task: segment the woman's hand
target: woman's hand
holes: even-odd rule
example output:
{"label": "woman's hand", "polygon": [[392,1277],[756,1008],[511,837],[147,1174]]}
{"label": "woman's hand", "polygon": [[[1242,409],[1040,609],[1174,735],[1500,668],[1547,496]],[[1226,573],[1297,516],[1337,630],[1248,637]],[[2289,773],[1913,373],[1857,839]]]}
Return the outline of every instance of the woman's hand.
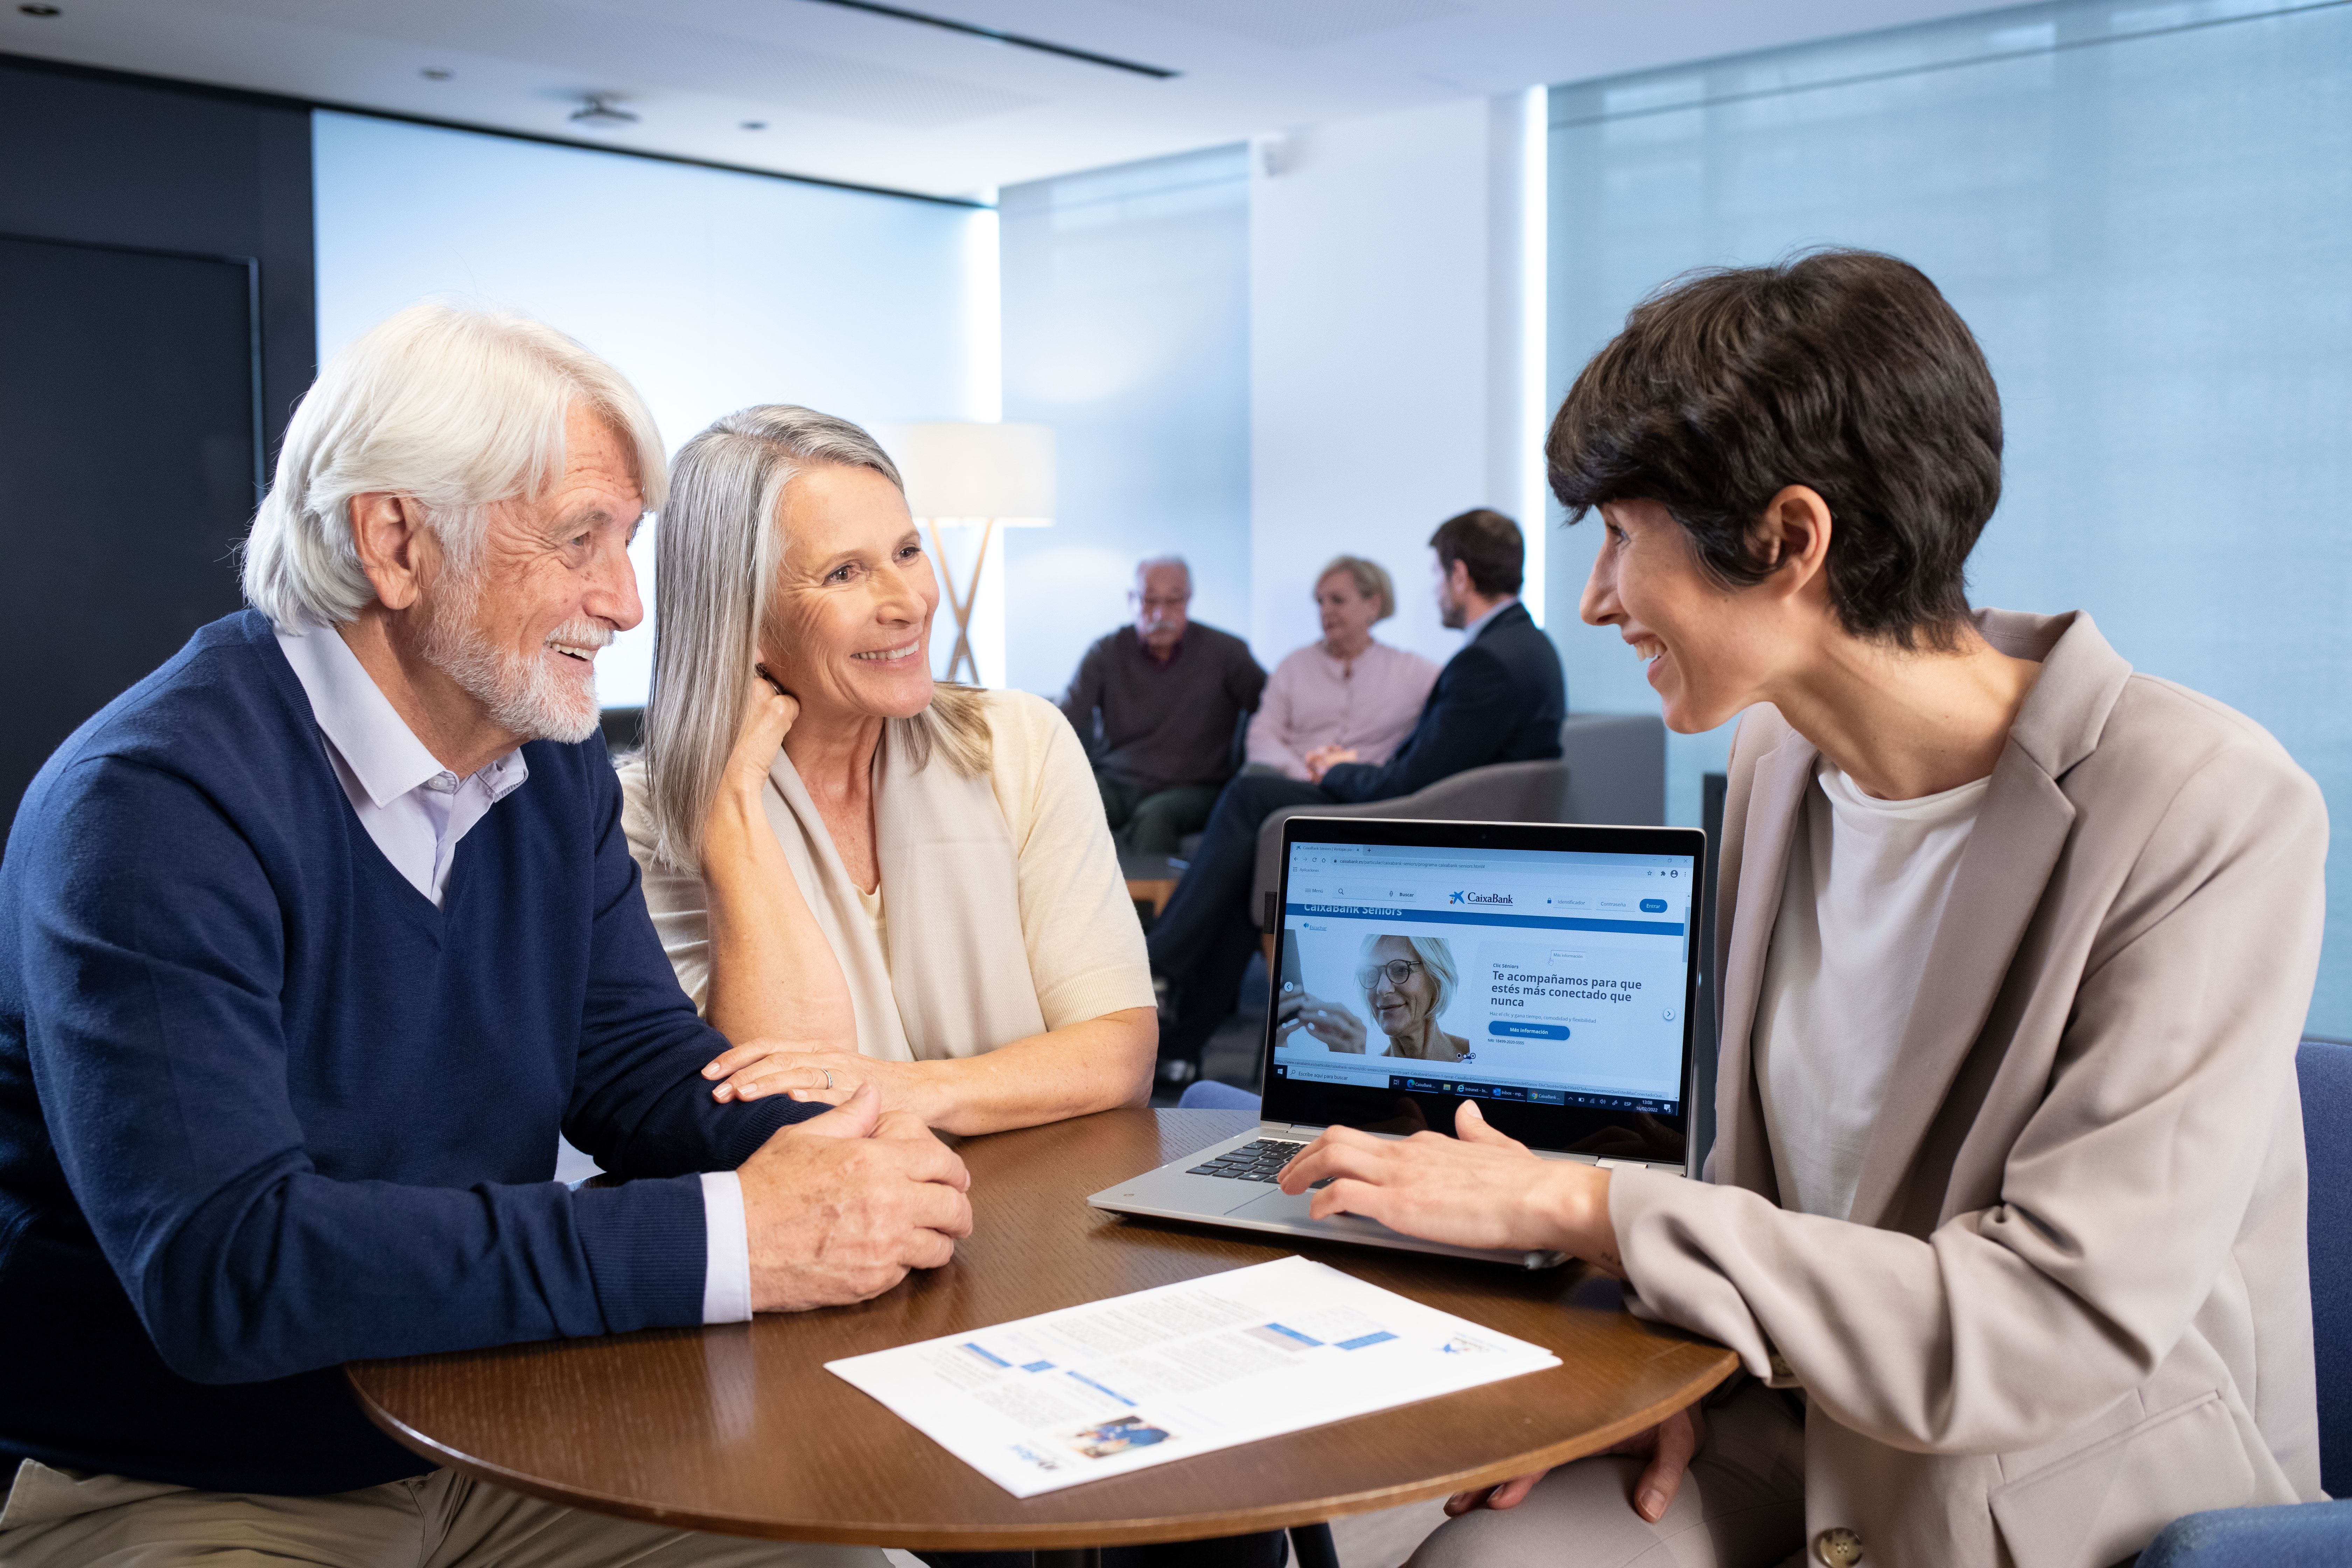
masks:
{"label": "woman's hand", "polygon": [[1408,1235],[1480,1249],[1565,1250],[1619,1273],[1613,1233],[1607,1215],[1609,1173],[1576,1162],[1538,1159],[1521,1143],[1488,1127],[1474,1101],[1465,1100],[1457,1109],[1455,1139],[1427,1131],[1402,1140],[1381,1139],[1348,1127],[1330,1127],[1284,1169],[1279,1185],[1294,1196],[1328,1179],[1312,1199],[1310,1215],[1318,1219],[1346,1212],[1363,1215]]}
{"label": "woman's hand", "polygon": [[[1687,1469],[1705,1436],[1704,1417],[1695,1404],[1668,1416],[1664,1422],[1605,1450],[1605,1454],[1645,1458],[1649,1461],[1637,1478],[1631,1500],[1635,1511],[1652,1524],[1661,1520],[1677,1494]],[[1452,1494],[1443,1506],[1451,1518],[1482,1508],[1507,1510],[1522,1501],[1547,1472],[1537,1472],[1493,1487]]]}
{"label": "woman's hand", "polygon": [[777,755],[800,712],[800,704],[768,676],[763,667],[755,667],[758,672],[748,681],[744,716],[727,765],[721,796],[734,795],[733,804],[759,801]]}
{"label": "woman's hand", "polygon": [[700,1069],[705,1079],[716,1080],[711,1096],[720,1102],[751,1101],[782,1094],[797,1100],[842,1105],[865,1084],[874,1083],[889,1112],[910,1112],[928,1121],[929,1108],[917,1103],[920,1080],[912,1064],[878,1060],[850,1050],[794,1041],[757,1039],[729,1048]]}
{"label": "woman's hand", "polygon": [[1302,760],[1310,782],[1319,783],[1326,773],[1333,766],[1360,760],[1356,750],[1333,743],[1329,743],[1308,752]]}
{"label": "woman's hand", "polygon": [[1276,1005],[1278,1039],[1301,1029],[1331,1051],[1361,1054],[1365,1049],[1366,1030],[1363,1022],[1346,1006],[1325,1002],[1303,991],[1297,995],[1282,999]]}

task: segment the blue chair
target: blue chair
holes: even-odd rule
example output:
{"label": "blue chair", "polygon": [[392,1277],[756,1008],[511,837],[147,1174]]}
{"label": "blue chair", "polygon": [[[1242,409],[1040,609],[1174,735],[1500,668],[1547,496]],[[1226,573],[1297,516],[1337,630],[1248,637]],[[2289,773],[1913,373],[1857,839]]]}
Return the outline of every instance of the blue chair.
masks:
{"label": "blue chair", "polygon": [[1180,1098],[1177,1108],[1182,1110],[1230,1110],[1257,1112],[1261,1106],[1261,1097],[1214,1079],[1199,1079],[1186,1088]]}
{"label": "blue chair", "polygon": [[[2308,1237],[2323,1488],[2333,1499],[2352,1490],[2352,1043],[2305,1039],[2297,1058],[2309,1177]],[[2138,1568],[2305,1568],[2352,1563],[2352,1500],[2200,1512],[2178,1520],[2158,1535],[2138,1560]]]}

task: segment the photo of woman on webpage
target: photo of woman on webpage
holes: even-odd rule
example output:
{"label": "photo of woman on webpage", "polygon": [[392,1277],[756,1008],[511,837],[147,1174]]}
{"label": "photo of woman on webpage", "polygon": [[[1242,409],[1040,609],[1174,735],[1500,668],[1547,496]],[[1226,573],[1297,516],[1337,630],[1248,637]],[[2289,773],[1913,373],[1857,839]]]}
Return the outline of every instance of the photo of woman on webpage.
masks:
{"label": "photo of woman on webpage", "polygon": [[[1446,939],[1391,932],[1365,938],[1355,974],[1368,1013],[1387,1039],[1383,1047],[1368,1054],[1450,1062],[1470,1061],[1472,1054],[1465,1037],[1446,1032],[1439,1023],[1459,984],[1459,972]],[[1349,1007],[1303,992],[1277,1002],[1278,1044],[1302,1030],[1329,1051],[1366,1055],[1368,1032],[1361,1017]]]}

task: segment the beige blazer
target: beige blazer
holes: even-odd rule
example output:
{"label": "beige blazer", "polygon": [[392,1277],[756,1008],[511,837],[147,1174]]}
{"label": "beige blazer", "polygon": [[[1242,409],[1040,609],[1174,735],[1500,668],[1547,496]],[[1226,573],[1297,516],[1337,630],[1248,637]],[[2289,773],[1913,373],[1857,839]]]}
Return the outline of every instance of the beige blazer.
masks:
{"label": "beige blazer", "polygon": [[2315,982],[2324,910],[2325,811],[2317,787],[2260,726],[2205,697],[2134,672],[2082,614],[2046,617],[1983,611],[1977,621],[1995,647],[2044,666],[1996,765],[1912,1010],[1849,1223],[1780,1209],[1749,1037],[1786,865],[1818,752],[1769,707],[1746,715],[1733,746],[1720,877],[1721,1037],[1717,1140],[1706,1184],[1633,1169],[1614,1173],[1610,1205],[1638,1310],[1725,1342],[1756,1375],[1805,1391],[1808,1538],[1839,1527],[1860,1534],[1868,1564],[2101,1568],[2134,1555],[2169,1520],[2194,1510],[2316,1499],[2320,1494],[2305,1223],[2305,1173],[2294,1056]]}

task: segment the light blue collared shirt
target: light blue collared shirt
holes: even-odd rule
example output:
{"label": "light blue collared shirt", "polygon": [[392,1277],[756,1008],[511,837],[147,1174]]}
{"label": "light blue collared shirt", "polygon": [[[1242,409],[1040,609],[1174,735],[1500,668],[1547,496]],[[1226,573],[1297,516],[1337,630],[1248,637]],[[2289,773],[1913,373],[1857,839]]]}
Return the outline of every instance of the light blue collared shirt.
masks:
{"label": "light blue collared shirt", "polygon": [[1464,646],[1468,646],[1496,616],[1510,606],[1519,603],[1518,595],[1513,595],[1506,597],[1475,620],[1468,624],[1464,629]]}
{"label": "light blue collared shirt", "polygon": [[[436,908],[441,905],[457,844],[491,809],[528,780],[528,767],[520,749],[510,751],[463,780],[444,766],[415,735],[339,633],[328,627],[278,628],[277,639],[306,694],[335,772],[359,820],[387,861]],[[751,1316],[748,1233],[739,1176],[725,1171],[701,1174],[706,1214],[706,1282],[703,1314],[705,1322],[747,1321]]]}

